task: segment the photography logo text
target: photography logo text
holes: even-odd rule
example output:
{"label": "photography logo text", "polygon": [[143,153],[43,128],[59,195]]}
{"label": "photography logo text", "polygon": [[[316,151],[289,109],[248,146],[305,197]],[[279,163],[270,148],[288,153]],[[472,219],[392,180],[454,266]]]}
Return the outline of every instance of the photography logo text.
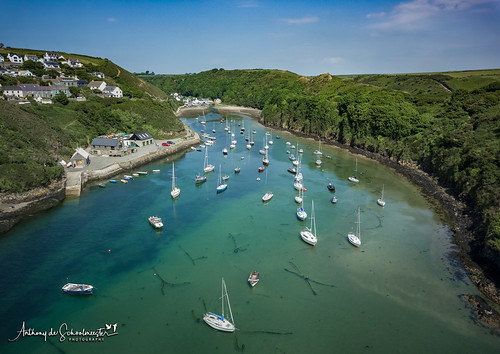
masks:
{"label": "photography logo text", "polygon": [[27,327],[24,320],[21,327],[17,332],[17,336],[12,339],[7,339],[11,342],[16,342],[19,338],[30,337],[42,337],[46,342],[48,337],[58,337],[61,343],[66,341],[71,342],[103,342],[108,337],[118,335],[117,329],[118,323],[110,324],[106,324],[102,327],[95,329],[88,329],[82,328],[80,329],[70,328],[67,323],[62,323],[57,329],[53,328],[49,330],[44,330],[42,331]]}

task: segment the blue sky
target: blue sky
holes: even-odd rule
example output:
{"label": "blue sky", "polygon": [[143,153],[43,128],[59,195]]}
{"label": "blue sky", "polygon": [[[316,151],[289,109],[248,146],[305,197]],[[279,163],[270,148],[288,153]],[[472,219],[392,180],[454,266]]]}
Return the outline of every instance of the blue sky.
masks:
{"label": "blue sky", "polygon": [[403,73],[500,68],[500,0],[482,0],[334,1],[319,0],[299,1],[232,0],[212,1],[109,0],[37,1],[26,0],[21,2],[7,1],[1,7],[2,17],[0,33],[0,41],[7,46],[69,52],[107,58],[131,72],[151,71],[168,74],[196,73],[214,68],[235,69],[250,69],[259,68],[288,70],[301,75],[318,75],[326,72],[336,75],[374,73]]}

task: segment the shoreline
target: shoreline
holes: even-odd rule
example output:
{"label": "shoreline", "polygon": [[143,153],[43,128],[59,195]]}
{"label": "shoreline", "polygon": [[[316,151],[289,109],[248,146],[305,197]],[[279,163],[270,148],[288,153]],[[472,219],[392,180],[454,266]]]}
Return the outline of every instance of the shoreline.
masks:
{"label": "shoreline", "polygon": [[59,205],[68,197],[79,197],[81,192],[89,182],[101,180],[182,151],[186,150],[190,147],[200,144],[202,140],[199,135],[188,128],[184,137],[172,139],[176,144],[166,147],[161,145],[162,140],[154,140],[160,146],[152,145],[140,148],[136,154],[119,157],[102,157],[97,156],[91,157],[91,164],[83,168],[65,169],[63,177],[46,187],[39,187],[23,193],[10,193],[0,195],[0,236],[6,233],[18,223],[32,215]]}

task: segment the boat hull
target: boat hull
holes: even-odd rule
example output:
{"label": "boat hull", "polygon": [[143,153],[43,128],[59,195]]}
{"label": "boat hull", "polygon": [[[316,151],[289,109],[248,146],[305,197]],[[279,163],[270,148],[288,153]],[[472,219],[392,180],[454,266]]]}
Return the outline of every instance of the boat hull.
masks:
{"label": "boat hull", "polygon": [[235,330],[235,326],[230,322],[226,319],[221,316],[211,313],[205,313],[203,319],[208,325],[217,330],[225,332],[234,332]]}
{"label": "boat hull", "polygon": [[68,294],[75,295],[89,295],[93,294],[93,286],[85,284],[80,284],[66,283],[62,288],[63,291]]}
{"label": "boat hull", "polygon": [[311,245],[315,246],[317,243],[317,239],[311,232],[307,230],[308,231],[302,231],[300,234],[303,241]]}
{"label": "boat hull", "polygon": [[360,247],[361,243],[361,241],[356,235],[349,233],[348,236],[348,241],[353,245],[356,247]]}
{"label": "boat hull", "polygon": [[348,180],[353,183],[359,183],[359,180],[355,177],[349,177]]}

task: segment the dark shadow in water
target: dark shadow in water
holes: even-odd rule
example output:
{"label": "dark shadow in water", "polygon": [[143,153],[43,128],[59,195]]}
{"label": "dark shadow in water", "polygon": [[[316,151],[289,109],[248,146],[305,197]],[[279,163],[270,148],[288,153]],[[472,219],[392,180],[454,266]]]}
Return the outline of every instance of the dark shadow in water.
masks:
{"label": "dark shadow in water", "polygon": [[306,282],[309,286],[313,294],[313,295],[317,295],[311,284],[311,282],[320,285],[332,287],[336,286],[332,284],[326,284],[309,278],[309,277],[302,274],[301,273],[299,269],[293,262],[289,261],[293,268],[294,267],[297,272],[289,270],[285,268],[284,269],[284,270],[297,276],[305,280]]}
{"label": "dark shadow in water", "polygon": [[246,248],[242,248],[237,246],[236,240],[234,236],[230,233],[227,235],[233,240],[234,248],[233,252],[236,253],[240,252],[238,251],[243,251],[247,250]]}
{"label": "dark shadow in water", "polygon": [[167,282],[159,275],[155,268],[154,269],[154,275],[158,277],[161,281],[161,289],[162,295],[166,295],[164,293],[164,289],[165,285],[168,285],[173,287],[182,286],[190,284],[190,282],[177,283],[173,283]]}
{"label": "dark shadow in water", "polygon": [[179,249],[180,247],[181,249],[186,254],[193,264],[193,265],[197,265],[195,263],[196,260],[208,259],[207,258],[206,256],[202,256],[197,258],[192,258],[192,257],[183,247],[179,245]]}

